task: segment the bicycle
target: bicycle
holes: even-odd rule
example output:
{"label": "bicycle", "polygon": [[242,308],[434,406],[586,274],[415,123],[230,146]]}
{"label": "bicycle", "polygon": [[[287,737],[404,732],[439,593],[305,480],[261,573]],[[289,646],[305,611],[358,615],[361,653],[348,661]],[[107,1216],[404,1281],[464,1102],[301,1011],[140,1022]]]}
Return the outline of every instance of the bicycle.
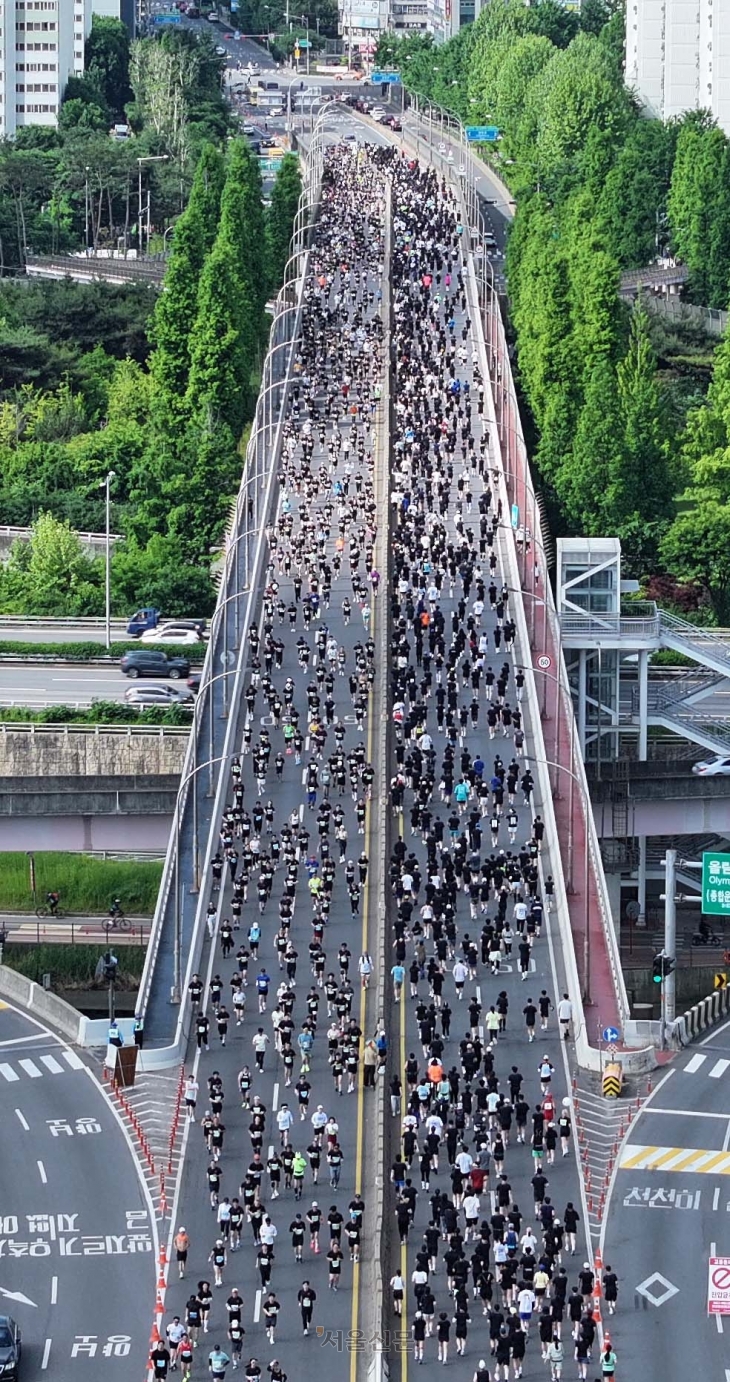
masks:
{"label": "bicycle", "polygon": [[36,915],[39,919],[58,918],[63,919],[69,915],[67,911],[58,905],[54,909],[46,905],[36,909]]}
{"label": "bicycle", "polygon": [[107,935],[114,930],[118,930],[124,932],[131,930],[132,923],[123,913],[118,912],[104,920],[103,925]]}

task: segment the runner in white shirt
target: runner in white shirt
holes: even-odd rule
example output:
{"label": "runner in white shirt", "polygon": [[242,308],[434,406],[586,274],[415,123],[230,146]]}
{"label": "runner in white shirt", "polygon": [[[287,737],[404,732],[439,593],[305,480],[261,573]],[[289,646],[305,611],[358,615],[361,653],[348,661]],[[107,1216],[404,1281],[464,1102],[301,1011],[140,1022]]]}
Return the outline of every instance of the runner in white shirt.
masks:
{"label": "runner in white shirt", "polygon": [[321,1137],[328,1121],[328,1117],[322,1106],[319,1104],[311,1116],[311,1122],[315,1137]]}
{"label": "runner in white shirt", "polygon": [[457,960],[454,965],[452,971],[458,1000],[462,1001],[464,987],[468,974],[468,970],[461,960]]}
{"label": "runner in white shirt", "polygon": [[564,994],[558,1004],[558,1017],[564,1040],[568,1040],[570,1035],[570,1024],[572,1019],[573,1011],[572,1004],[567,994]]}
{"label": "runner in white shirt", "polygon": [[287,1104],[283,1104],[277,1113],[277,1124],[280,1134],[280,1141],[282,1146],[288,1145],[289,1139],[289,1134],[294,1122],[293,1115]]}
{"label": "runner in white shirt", "polygon": [[369,984],[369,980],[373,970],[373,964],[369,953],[365,952],[360,957],[358,963],[358,967],[361,978],[363,988],[367,988]]}
{"label": "runner in white shirt", "polygon": [[477,1225],[480,1208],[480,1201],[477,1195],[472,1193],[465,1196],[463,1204],[463,1208],[466,1224],[464,1242],[468,1241],[470,1236],[477,1237]]}
{"label": "runner in white shirt", "polygon": [[464,1177],[468,1176],[473,1166],[473,1159],[471,1155],[463,1146],[456,1158],[456,1164]]}

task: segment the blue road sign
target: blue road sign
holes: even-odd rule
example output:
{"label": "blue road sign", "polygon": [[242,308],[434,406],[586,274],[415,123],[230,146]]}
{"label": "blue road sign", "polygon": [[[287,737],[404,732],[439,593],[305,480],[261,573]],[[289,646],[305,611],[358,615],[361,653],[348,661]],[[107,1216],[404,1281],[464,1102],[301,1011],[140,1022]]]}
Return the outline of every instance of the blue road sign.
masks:
{"label": "blue road sign", "polygon": [[158,14],[154,16],[154,23],[159,25],[174,24],[181,25],[182,19],[181,14],[176,12]]}
{"label": "blue road sign", "polygon": [[372,71],[369,80],[374,84],[401,84],[401,76],[399,72]]}
{"label": "blue road sign", "polygon": [[603,1041],[609,1044],[614,1044],[618,1042],[620,1038],[619,1030],[614,1027],[607,1027],[603,1029],[602,1035]]}
{"label": "blue road sign", "polygon": [[494,126],[466,126],[465,130],[468,142],[496,142],[499,138],[500,133],[498,127]]}
{"label": "blue road sign", "polygon": [[512,504],[511,509],[511,526],[515,531],[519,526],[519,508],[517,504]]}

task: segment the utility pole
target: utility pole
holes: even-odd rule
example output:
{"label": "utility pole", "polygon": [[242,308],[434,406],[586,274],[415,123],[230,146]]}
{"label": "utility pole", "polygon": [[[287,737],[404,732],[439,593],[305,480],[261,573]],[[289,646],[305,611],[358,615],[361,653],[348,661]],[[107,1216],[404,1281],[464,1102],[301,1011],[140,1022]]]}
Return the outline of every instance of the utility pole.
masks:
{"label": "utility pole", "polygon": [[[676,869],[677,857],[675,849],[667,849],[665,853],[665,924],[664,947],[665,954],[670,960],[674,960],[676,953]],[[663,985],[664,999],[664,1014],[666,1025],[674,1023],[676,1013],[676,978],[675,967],[666,974]]]}

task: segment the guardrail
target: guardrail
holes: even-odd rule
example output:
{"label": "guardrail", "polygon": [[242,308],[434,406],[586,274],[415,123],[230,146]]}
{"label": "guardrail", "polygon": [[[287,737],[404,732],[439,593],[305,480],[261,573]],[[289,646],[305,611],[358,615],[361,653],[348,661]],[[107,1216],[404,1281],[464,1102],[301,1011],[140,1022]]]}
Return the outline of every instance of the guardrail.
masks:
{"label": "guardrail", "polygon": [[[18,538],[25,539],[29,538],[33,531],[32,527],[27,527],[7,525],[0,525],[0,537]],[[106,541],[106,534],[94,532],[78,532],[74,530],[75,535],[81,543],[105,545]],[[36,617],[30,618],[23,616],[2,616],[0,623],[6,622],[15,619],[22,624],[49,622]],[[104,627],[105,619],[81,619],[58,622],[81,623],[94,622]],[[109,538],[111,543],[122,541],[123,535],[110,533]]]}
{"label": "guardrail", "polygon": [[0,721],[0,735],[25,733],[30,736],[63,733],[67,736],[81,735],[98,737],[102,736],[131,737],[187,738],[190,734],[190,726],[141,725],[135,724],[108,724],[41,723],[24,721]]}

